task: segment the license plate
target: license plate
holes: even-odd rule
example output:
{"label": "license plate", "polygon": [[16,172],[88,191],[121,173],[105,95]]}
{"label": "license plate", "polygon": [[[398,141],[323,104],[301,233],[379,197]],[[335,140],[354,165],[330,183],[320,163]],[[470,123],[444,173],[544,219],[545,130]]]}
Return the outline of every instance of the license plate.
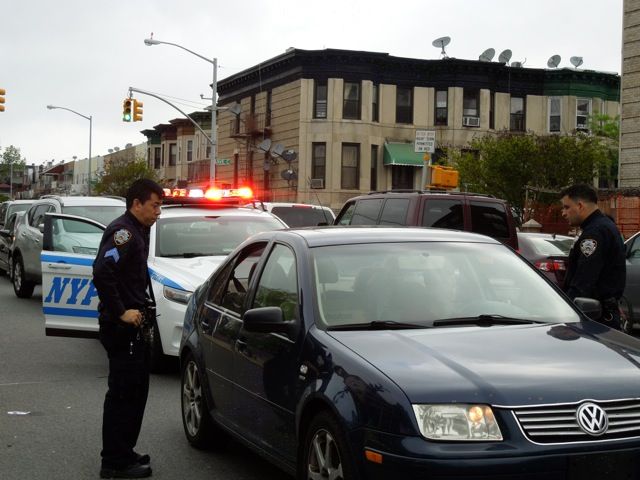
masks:
{"label": "license plate", "polygon": [[568,470],[568,480],[583,480],[588,478],[612,480],[634,480],[638,479],[638,462],[637,460],[638,452],[612,452],[608,453],[600,453],[570,456]]}

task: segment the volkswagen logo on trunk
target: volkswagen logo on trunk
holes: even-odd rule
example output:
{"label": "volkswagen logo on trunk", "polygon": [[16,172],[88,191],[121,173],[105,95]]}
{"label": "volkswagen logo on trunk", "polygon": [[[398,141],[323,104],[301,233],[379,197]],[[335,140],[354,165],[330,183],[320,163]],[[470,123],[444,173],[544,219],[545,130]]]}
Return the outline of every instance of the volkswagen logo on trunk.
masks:
{"label": "volkswagen logo on trunk", "polygon": [[605,411],[599,406],[590,402],[581,404],[576,412],[577,423],[583,431],[590,435],[597,436],[604,434],[608,428],[608,417]]}

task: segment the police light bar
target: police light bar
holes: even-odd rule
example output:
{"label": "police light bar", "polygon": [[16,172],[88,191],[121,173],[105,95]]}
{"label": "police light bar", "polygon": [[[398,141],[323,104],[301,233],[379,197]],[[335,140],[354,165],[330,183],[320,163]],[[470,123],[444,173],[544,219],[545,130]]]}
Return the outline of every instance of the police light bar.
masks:
{"label": "police light bar", "polygon": [[248,187],[241,187],[233,189],[223,189],[215,187],[210,187],[205,190],[198,188],[191,189],[185,188],[164,188],[164,204],[187,203],[207,203],[211,204],[220,203],[237,203],[248,200],[253,199],[253,191]]}

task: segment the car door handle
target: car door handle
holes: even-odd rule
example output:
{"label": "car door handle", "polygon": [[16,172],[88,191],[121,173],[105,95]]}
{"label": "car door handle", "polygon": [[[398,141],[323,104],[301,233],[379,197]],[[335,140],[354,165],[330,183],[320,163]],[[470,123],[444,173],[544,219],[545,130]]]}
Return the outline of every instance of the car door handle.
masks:
{"label": "car door handle", "polygon": [[71,269],[71,265],[62,264],[58,263],[54,264],[53,263],[49,263],[48,266],[49,268],[59,270],[67,270]]}

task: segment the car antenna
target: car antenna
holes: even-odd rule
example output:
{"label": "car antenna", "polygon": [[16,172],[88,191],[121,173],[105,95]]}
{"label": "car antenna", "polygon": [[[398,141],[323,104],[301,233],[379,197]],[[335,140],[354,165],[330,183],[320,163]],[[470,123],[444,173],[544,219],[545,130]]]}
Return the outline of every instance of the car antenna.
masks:
{"label": "car antenna", "polygon": [[[321,208],[323,215],[324,218],[327,225],[333,224],[332,220],[330,223],[328,216],[327,218],[327,213],[319,198],[319,197],[315,189],[312,189],[313,190],[317,200],[318,204]],[[310,176],[306,179],[310,189],[311,189],[311,180]]]}

